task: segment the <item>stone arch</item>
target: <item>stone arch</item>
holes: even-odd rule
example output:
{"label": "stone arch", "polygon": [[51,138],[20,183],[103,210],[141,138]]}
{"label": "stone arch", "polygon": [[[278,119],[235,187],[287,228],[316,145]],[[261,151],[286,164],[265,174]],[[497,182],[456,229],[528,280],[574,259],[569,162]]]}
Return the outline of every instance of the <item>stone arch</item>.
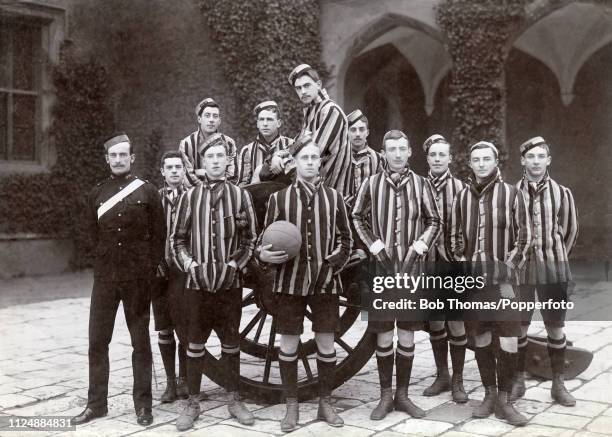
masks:
{"label": "stone arch", "polygon": [[[337,100],[341,105],[344,101],[345,80],[348,69],[355,57],[371,44],[385,35],[402,28],[407,28],[421,33],[428,38],[439,43],[440,47],[444,50],[444,37],[440,30],[427,23],[411,16],[392,13],[388,13],[371,20],[368,24],[361,26],[359,30],[345,39],[340,45],[342,56],[339,64],[332,67],[332,75],[334,94]],[[424,72],[419,75],[423,87],[426,92],[426,111],[430,114],[433,110],[433,106],[435,99],[435,93],[440,82],[450,69],[450,55],[447,60],[437,72]]]}
{"label": "stone arch", "polygon": [[[512,41],[512,46],[539,60],[551,70],[557,79],[563,104],[567,106],[573,101],[574,95],[573,90],[576,78],[580,70],[587,60],[601,48],[612,42],[612,6],[594,0],[576,1],[546,1],[535,2],[528,6],[527,14],[528,19]],[[578,23],[582,24],[574,28],[575,32],[567,32],[566,29]]]}

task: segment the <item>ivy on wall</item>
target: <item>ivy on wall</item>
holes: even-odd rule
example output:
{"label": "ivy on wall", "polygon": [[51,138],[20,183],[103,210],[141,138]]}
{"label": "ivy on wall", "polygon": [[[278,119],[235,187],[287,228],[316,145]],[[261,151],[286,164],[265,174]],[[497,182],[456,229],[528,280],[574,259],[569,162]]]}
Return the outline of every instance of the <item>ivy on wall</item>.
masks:
{"label": "ivy on wall", "polygon": [[525,19],[525,6],[529,0],[506,0],[502,2],[494,0],[446,0],[437,7],[436,16],[438,23],[445,34],[447,47],[453,62],[450,86],[450,100],[455,127],[453,133],[453,143],[461,153],[457,171],[465,176],[468,172],[466,156],[468,146],[478,140],[491,141],[500,148],[500,162],[507,158],[507,151],[503,136],[506,99],[506,92],[504,74],[505,66],[513,38]]}
{"label": "ivy on wall", "polygon": [[238,103],[239,121],[238,143],[243,144],[251,140],[256,131],[252,110],[257,103],[266,100],[275,100],[280,106],[283,112],[283,134],[292,136],[296,134],[300,128],[302,107],[287,80],[288,75],[294,67],[302,63],[308,63],[318,70],[321,75],[325,78],[325,70],[321,62],[321,48],[319,36],[319,6],[317,0],[255,0],[247,2],[236,2],[209,0],[199,0],[201,9],[210,30],[222,68],[233,88],[234,94]]}
{"label": "ivy on wall", "polygon": [[53,110],[53,123],[49,133],[57,152],[57,160],[49,173],[33,175],[13,174],[0,180],[0,231],[6,233],[16,233],[20,232],[42,234],[52,237],[72,237],[75,243],[74,266],[79,267],[88,264],[87,249],[87,232],[84,218],[86,193],[99,181],[107,175],[107,167],[100,146],[100,139],[113,130],[113,118],[109,102],[109,83],[107,70],[95,60],[77,61],[63,50],[60,62],[51,72],[57,98]]}

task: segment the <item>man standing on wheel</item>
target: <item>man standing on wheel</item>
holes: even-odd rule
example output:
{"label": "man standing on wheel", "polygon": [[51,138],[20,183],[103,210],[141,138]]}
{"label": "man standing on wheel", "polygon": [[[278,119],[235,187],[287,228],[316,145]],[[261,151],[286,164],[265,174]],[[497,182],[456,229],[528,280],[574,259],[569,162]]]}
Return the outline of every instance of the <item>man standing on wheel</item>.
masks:
{"label": "man standing on wheel", "polygon": [[[394,276],[398,273],[411,275],[415,273],[421,263],[420,257],[425,254],[436,238],[440,225],[440,221],[431,187],[427,181],[410,170],[408,163],[412,153],[407,136],[402,131],[392,130],[384,134],[383,143],[387,165],[385,171],[371,176],[362,184],[355,201],[352,217],[357,234],[375,259],[376,276]],[[408,389],[414,356],[414,331],[423,329],[423,321],[386,320],[382,321],[369,320],[367,330],[377,334],[376,354],[381,390],[381,400],[369,417],[373,420],[382,420],[391,410],[403,411],[416,418],[424,417],[426,413],[408,398]],[[394,362],[393,337],[396,324],[399,342],[395,356],[397,386],[394,399],[392,392],[392,378]]]}
{"label": "man standing on wheel", "polygon": [[335,378],[336,356],[334,336],[339,318],[339,294],[343,288],[338,273],[348,260],[352,244],[352,239],[347,212],[341,193],[320,183],[319,170],[321,163],[320,150],[309,135],[301,135],[290,148],[296,162],[297,180],[285,189],[270,195],[264,229],[274,221],[285,220],[295,224],[301,232],[302,245],[297,256],[290,260],[284,251],[271,251],[271,244],[257,248],[261,262],[273,264],[275,271],[273,292],[278,294],[277,305],[283,310],[274,315],[277,331],[281,336],[279,363],[286,401],[286,414],[281,423],[281,431],[288,432],[297,427],[299,416],[297,394],[297,369],[298,347],[307,305],[311,308],[313,329],[317,346],[317,365],[319,381],[319,407],[317,417],[333,426],[343,426],[343,421],[333,409],[330,400]]}
{"label": "man standing on wheel", "polygon": [[292,142],[290,138],[280,135],[279,129],[282,123],[280,109],[275,101],[265,101],[258,104],[253,111],[257,121],[258,135],[254,141],[244,146],[240,151],[238,161],[238,185],[242,186],[261,181],[260,173],[263,165],[267,164],[272,177],[289,173],[293,166],[289,165],[292,161],[288,148]]}
{"label": "man standing on wheel", "polygon": [[288,78],[289,82],[304,106],[304,112],[301,132],[311,135],[314,143],[319,147],[320,171],[321,182],[326,186],[333,188],[346,198],[353,193],[350,179],[351,151],[347,138],[347,121],[346,116],[340,106],[330,99],[323,86],[317,71],[307,64],[302,64],[293,69]]}
{"label": "man standing on wheel", "polygon": [[253,425],[254,417],[239,399],[240,339],[239,330],[242,308],[242,270],[252,255],[256,234],[256,220],[250,194],[242,188],[226,181],[226,168],[228,161],[228,145],[220,134],[208,140],[201,152],[205,173],[201,183],[187,191],[181,196],[174,228],[170,238],[176,263],[188,274],[186,282],[188,321],[187,379],[189,391],[189,403],[176,421],[178,431],[184,431],[192,427],[200,413],[199,398],[205,344],[212,330],[216,331],[221,342],[222,362],[229,414],[242,424]]}

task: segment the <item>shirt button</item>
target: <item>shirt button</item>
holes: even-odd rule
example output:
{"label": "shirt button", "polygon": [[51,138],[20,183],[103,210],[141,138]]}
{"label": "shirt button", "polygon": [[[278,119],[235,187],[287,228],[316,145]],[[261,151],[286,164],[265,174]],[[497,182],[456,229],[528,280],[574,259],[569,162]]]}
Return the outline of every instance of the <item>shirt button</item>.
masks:
{"label": "shirt button", "polygon": [[121,228],[118,228],[117,231],[120,232],[121,230]]}
{"label": "shirt button", "polygon": [[212,224],[216,224],[216,220],[212,220]]}
{"label": "shirt button", "polygon": [[535,211],[534,214],[537,215],[539,214],[539,211]]}
{"label": "shirt button", "polygon": [[123,186],[120,186],[119,189],[122,190],[123,188]]}
{"label": "shirt button", "polygon": [[217,248],[216,247],[214,244],[212,247],[213,250]]}
{"label": "shirt button", "polygon": [[310,244],[308,244],[308,248],[312,248],[312,245]]}
{"label": "shirt button", "polygon": [[310,261],[313,259],[309,256],[308,258],[307,256],[307,260]]}
{"label": "shirt button", "polygon": [[396,217],[396,221],[400,221],[400,217]]}
{"label": "shirt button", "polygon": [[122,243],[120,242],[119,241],[118,246],[122,246]]}
{"label": "shirt button", "polygon": [[120,217],[123,215],[120,213],[117,214],[119,218]]}
{"label": "shirt button", "polygon": [[215,237],[216,235],[216,233],[212,233],[212,237]]}
{"label": "shirt button", "polygon": [[308,232],[307,235],[310,236],[312,235],[311,232]]}
{"label": "shirt button", "polygon": [[399,243],[398,243],[393,244],[397,247],[398,245],[399,247]]}
{"label": "shirt button", "polygon": [[310,223],[313,221],[310,219],[308,219],[307,222]]}
{"label": "shirt button", "polygon": [[309,206],[307,209],[308,209],[309,211],[313,209]]}
{"label": "shirt button", "polygon": [[439,246],[439,243],[435,242],[437,243],[434,243],[436,247]]}
{"label": "shirt button", "polygon": [[435,199],[437,201],[439,201],[440,200],[440,196],[436,196]]}

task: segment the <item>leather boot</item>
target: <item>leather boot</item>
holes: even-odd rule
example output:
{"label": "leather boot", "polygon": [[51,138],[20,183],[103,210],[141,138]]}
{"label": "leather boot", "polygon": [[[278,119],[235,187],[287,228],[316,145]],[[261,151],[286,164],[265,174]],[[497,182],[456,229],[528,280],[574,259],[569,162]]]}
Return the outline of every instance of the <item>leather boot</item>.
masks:
{"label": "leather boot", "polygon": [[424,396],[435,396],[441,393],[451,390],[450,377],[448,369],[442,368],[438,370],[436,378],[432,384],[432,385],[426,388],[423,393]]}
{"label": "leather boot", "polygon": [[499,391],[497,397],[497,401],[495,407],[495,416],[500,419],[506,420],[510,424],[516,426],[525,426],[529,420],[515,409],[513,404],[510,399],[509,393],[505,391]]}
{"label": "leather boot", "polygon": [[161,397],[161,402],[164,403],[169,403],[174,402],[177,398],[177,385],[176,381],[173,377],[172,379],[168,379],[167,382],[166,388],[164,392]]}
{"label": "leather boot", "polygon": [[551,391],[551,397],[558,403],[564,406],[575,406],[576,402],[575,398],[568,392],[564,384],[564,374],[554,374],[553,377]]}
{"label": "leather boot", "polygon": [[335,427],[339,427],[344,425],[344,421],[335,411],[331,403],[331,398],[328,396],[321,396],[319,402],[319,406],[317,414],[317,419],[322,420],[326,422],[330,425]]}
{"label": "leather boot", "polygon": [[524,396],[526,390],[525,381],[525,372],[521,371],[516,372],[515,380],[514,380],[510,397],[511,401],[513,402]]}
{"label": "leather boot", "polygon": [[240,399],[238,392],[234,391],[225,393],[227,394],[228,410],[232,417],[236,418],[239,423],[249,426],[254,424],[254,417],[252,413],[248,410],[244,404]]}
{"label": "leather boot", "polygon": [[286,398],[286,413],[285,417],[281,421],[281,432],[290,432],[296,429],[298,425],[299,417],[299,406],[297,398]]}
{"label": "leather boot", "polygon": [[476,418],[485,418],[491,415],[495,411],[495,407],[497,399],[497,386],[489,386],[485,388],[485,396],[482,402],[474,408],[472,416]]}
{"label": "leather boot", "polygon": [[385,418],[389,412],[393,411],[394,407],[392,388],[381,388],[381,397],[378,404],[375,408],[371,413],[370,418],[372,420],[381,420]]}
{"label": "leather boot", "polygon": [[467,402],[469,398],[464,388],[463,383],[462,374],[453,374],[451,384],[451,389],[453,401],[462,404]]}
{"label": "leather boot", "polygon": [[[185,377],[179,377],[178,380],[176,388],[176,394],[179,399],[187,399],[189,396],[188,388],[187,384],[186,379]],[[203,399],[199,398],[201,399],[199,400],[205,400]]]}
{"label": "leather boot", "polygon": [[394,400],[394,407],[396,411],[400,411],[408,413],[411,416],[415,418],[420,418],[425,417],[426,414],[424,410],[415,405],[409,398],[407,393],[408,391],[408,387],[397,387]]}
{"label": "leather boot", "polygon": [[197,399],[197,395],[192,395],[194,396],[190,396],[187,404],[181,413],[176,422],[176,426],[178,431],[185,431],[193,427],[194,422],[197,420],[201,412],[201,410]]}

